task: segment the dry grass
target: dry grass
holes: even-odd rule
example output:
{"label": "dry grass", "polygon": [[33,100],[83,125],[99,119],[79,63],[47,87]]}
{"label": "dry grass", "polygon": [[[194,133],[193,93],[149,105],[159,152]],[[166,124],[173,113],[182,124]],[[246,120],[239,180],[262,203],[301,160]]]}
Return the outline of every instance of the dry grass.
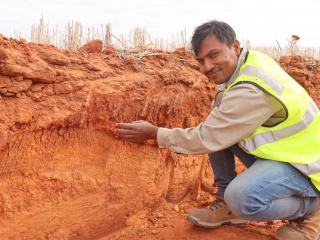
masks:
{"label": "dry grass", "polygon": [[307,57],[311,57],[316,59],[320,59],[320,48],[310,47],[305,47],[299,46],[298,41],[292,37],[290,37],[292,38],[287,40],[287,44],[283,46],[282,47],[278,41],[276,45],[277,46],[252,46],[249,41],[245,41],[242,45],[249,49],[260,51],[265,53],[271,56],[275,59],[279,59],[280,56],[289,56],[298,55]]}
{"label": "dry grass", "polygon": [[[47,24],[42,16],[38,24],[33,24],[31,28],[31,42],[44,44],[51,44],[64,49],[75,50],[84,44],[94,39],[101,39],[103,42],[105,47],[112,45],[116,48],[124,50],[132,49],[140,49],[145,50],[146,48],[161,49],[169,51],[174,50],[177,48],[186,47],[189,45],[186,39],[186,29],[175,35],[173,35],[171,41],[160,39],[152,39],[150,33],[148,33],[146,29],[138,28],[134,28],[127,36],[123,35],[117,36],[112,32],[111,24],[102,25],[98,28],[88,28],[85,32],[81,23],[76,21],[70,23],[62,30],[57,26],[53,27],[48,22]],[[16,39],[20,37],[16,32],[15,34]]]}
{"label": "dry grass", "polygon": [[[89,28],[84,32],[82,24],[76,21],[69,23],[62,31],[58,26],[52,27],[49,23],[45,23],[44,19],[42,16],[39,22],[40,23],[32,25],[31,32],[31,42],[40,43],[52,44],[60,48],[72,50],[76,50],[85,43],[94,39],[101,39],[106,47],[111,45],[118,49],[121,55],[133,55],[138,58],[147,54],[154,54],[154,49],[159,49],[167,51],[172,51],[178,48],[190,49],[190,43],[187,39],[186,29],[178,33],[174,34],[170,40],[158,39],[153,39],[146,29],[138,28],[134,28],[127,36],[123,35],[117,36],[112,32],[111,24],[102,25],[98,28]],[[268,54],[277,59],[281,56],[288,55],[300,55],[320,59],[320,48],[302,47],[298,45],[299,37],[293,35],[291,39],[288,40],[286,46],[281,46],[277,41],[276,46],[252,46],[250,42],[246,41],[242,43],[244,47],[261,51]],[[16,38],[20,37],[19,33],[15,33]]]}

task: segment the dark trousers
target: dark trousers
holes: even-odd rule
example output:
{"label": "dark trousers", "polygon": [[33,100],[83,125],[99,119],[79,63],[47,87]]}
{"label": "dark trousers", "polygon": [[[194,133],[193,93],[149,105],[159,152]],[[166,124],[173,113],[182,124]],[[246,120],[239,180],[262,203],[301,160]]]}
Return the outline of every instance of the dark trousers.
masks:
{"label": "dark trousers", "polygon": [[229,183],[236,177],[235,164],[235,159],[234,155],[236,155],[244,165],[248,168],[253,164],[255,160],[254,156],[251,155],[245,152],[236,144],[226,149],[212,153],[208,154],[210,162],[214,175],[214,182],[217,187],[217,193],[218,197],[223,199],[225,190]]}

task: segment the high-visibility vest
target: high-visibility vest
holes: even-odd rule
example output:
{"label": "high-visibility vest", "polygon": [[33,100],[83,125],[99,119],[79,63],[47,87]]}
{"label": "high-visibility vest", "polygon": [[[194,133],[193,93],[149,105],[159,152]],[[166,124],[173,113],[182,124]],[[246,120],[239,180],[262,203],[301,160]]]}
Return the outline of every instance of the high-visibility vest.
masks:
{"label": "high-visibility vest", "polygon": [[240,67],[239,74],[233,83],[225,89],[225,94],[235,85],[246,83],[253,84],[267,94],[273,96],[284,108],[286,115],[284,119],[272,125],[265,124],[255,129],[255,131],[241,141],[238,145],[247,152],[260,158],[290,163],[304,174],[309,177],[317,189],[320,190],[320,113],[316,104],[303,87],[301,86],[291,77],[271,58],[261,53],[254,51],[250,51],[244,64]]}

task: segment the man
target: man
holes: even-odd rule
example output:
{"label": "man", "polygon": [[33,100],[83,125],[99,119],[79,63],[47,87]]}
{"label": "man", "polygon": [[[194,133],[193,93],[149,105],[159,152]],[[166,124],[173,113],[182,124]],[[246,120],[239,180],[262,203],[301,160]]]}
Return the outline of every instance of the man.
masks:
{"label": "man", "polygon": [[[279,219],[289,220],[289,224],[283,226],[278,229],[275,238],[279,240],[313,240],[320,239],[320,202],[319,198],[320,180],[320,116],[319,109],[304,89],[279,67],[277,63],[262,53],[241,49],[234,31],[228,24],[217,21],[209,21],[196,29],[192,38],[192,46],[195,56],[199,63],[200,71],[224,90],[216,98],[216,104],[205,121],[193,128],[184,129],[178,128],[172,129],[160,128],[144,121],[117,124],[117,133],[121,138],[135,142],[142,142],[148,139],[156,139],[160,148],[168,148],[178,153],[191,154],[199,154],[208,153],[218,189],[217,198],[208,209],[193,209],[188,216],[188,220],[196,225],[209,228],[227,224],[241,224],[247,221],[269,221]],[[249,168],[241,174],[236,176],[234,160],[234,153]]]}

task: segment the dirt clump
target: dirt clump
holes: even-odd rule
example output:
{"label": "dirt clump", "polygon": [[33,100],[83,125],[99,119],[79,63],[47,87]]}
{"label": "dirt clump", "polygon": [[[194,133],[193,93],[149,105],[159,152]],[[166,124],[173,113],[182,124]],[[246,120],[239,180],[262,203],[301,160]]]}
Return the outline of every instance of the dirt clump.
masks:
{"label": "dirt clump", "polygon": [[81,51],[89,53],[101,53],[103,49],[103,42],[100,40],[93,40],[80,47],[79,51]]}

